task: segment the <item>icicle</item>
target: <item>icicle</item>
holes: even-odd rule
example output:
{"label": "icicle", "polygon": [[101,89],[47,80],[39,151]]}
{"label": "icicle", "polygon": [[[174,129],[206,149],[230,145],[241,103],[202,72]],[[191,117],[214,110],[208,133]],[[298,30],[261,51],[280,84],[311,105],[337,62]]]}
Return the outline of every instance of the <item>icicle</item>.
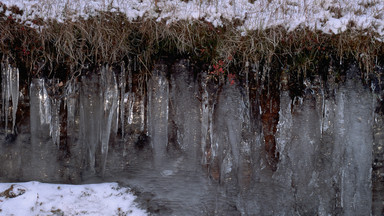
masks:
{"label": "icicle", "polygon": [[[250,66],[248,60],[245,65],[245,76],[246,80],[245,87],[246,93],[244,97],[244,101],[245,107],[247,111],[246,113],[245,111],[244,122],[249,122],[245,125],[250,125],[251,113],[250,104],[249,83],[249,68]],[[250,128],[252,127],[248,127],[248,131]]]}
{"label": "icicle", "polygon": [[75,95],[78,90],[78,88],[76,84],[72,83],[70,83],[67,88],[66,91],[66,97],[67,117],[67,124],[69,127],[73,127],[75,120],[75,115],[77,100],[76,95]]}
{"label": "icicle", "polygon": [[50,129],[50,134],[52,138],[54,144],[56,144],[59,148],[60,144],[60,110],[61,100],[57,98],[51,100],[51,112],[52,112],[51,116]]}
{"label": "icicle", "polygon": [[10,80],[10,86],[12,102],[12,131],[15,129],[16,117],[17,110],[19,97],[19,70],[16,68],[14,68],[10,67],[10,73],[11,71]]}
{"label": "icicle", "polygon": [[131,92],[129,93],[127,93],[128,105],[128,124],[132,124],[133,122],[133,111],[135,100],[135,94]]}
{"label": "icicle", "polygon": [[116,110],[113,117],[113,127],[112,131],[115,137],[116,137],[118,132],[119,126],[119,121],[120,115],[119,117],[120,110],[120,106],[119,93],[118,91],[118,96]]}
{"label": "icicle", "polygon": [[90,77],[82,77],[82,82],[80,98],[80,129],[83,142],[87,150],[89,157],[89,166],[91,172],[95,173],[95,159],[96,149],[100,143],[100,132],[102,112],[101,95],[99,81],[98,76],[94,75]]}
{"label": "icicle", "polygon": [[[152,115],[152,111],[151,113],[152,107],[152,89],[149,88],[147,95],[147,117],[146,121],[147,127],[146,135],[149,136],[150,134],[151,126],[150,122]],[[153,142],[151,142],[151,146],[153,149]],[[147,85],[150,86],[152,85]]]}
{"label": "icicle", "polygon": [[12,133],[14,129],[16,121],[16,116],[18,104],[19,96],[19,70],[16,68],[14,68],[10,65],[9,64],[7,60],[6,61],[1,63],[2,71],[2,94],[3,110],[5,125],[5,133],[8,133],[8,122],[9,108],[10,108],[9,104],[9,100],[12,100]]}
{"label": "icicle", "polygon": [[324,130],[324,126],[325,110],[325,99],[324,90],[322,86],[321,89],[322,100],[321,115],[321,122],[320,120],[321,125],[320,128],[321,136],[323,136]]}
{"label": "icicle", "polygon": [[3,119],[4,117],[4,121],[6,121],[5,117],[5,113],[6,107],[5,109],[6,92],[6,80],[5,76],[6,72],[6,65],[2,60],[1,65],[1,70],[2,68],[1,72],[2,82],[1,84],[2,94],[1,100],[2,98],[2,110],[1,115]]}
{"label": "icicle", "polygon": [[[44,79],[34,79],[31,83],[31,93],[33,90],[33,99],[37,101],[33,103],[37,106],[34,108],[38,110],[38,115],[36,118],[39,122],[39,126],[48,125],[49,127],[49,131],[53,141],[58,147],[60,143],[60,112],[61,98],[51,98],[48,94],[45,83]],[[32,95],[31,98],[32,101]]]}
{"label": "icicle", "polygon": [[3,109],[5,125],[5,132],[7,135],[8,131],[8,123],[9,105],[9,101],[10,97],[9,90],[9,70],[10,70],[8,62],[6,60],[6,62],[2,64],[2,91]]}
{"label": "icicle", "polygon": [[207,144],[207,140],[209,132],[209,122],[210,118],[209,113],[210,112],[209,107],[209,95],[207,91],[206,86],[205,79],[203,78],[202,86],[203,88],[202,98],[201,105],[202,105],[201,110],[202,114],[201,125],[202,125],[201,130],[202,135],[201,140],[201,148],[203,155],[202,161],[202,165],[205,165],[209,163],[208,160]]}
{"label": "icicle", "polygon": [[105,169],[107,156],[108,152],[108,148],[110,136],[113,117],[118,105],[118,89],[117,85],[116,78],[112,70],[107,67],[102,69],[101,74],[101,82],[103,89],[103,112],[101,128],[101,142],[102,164],[103,162],[102,172],[104,173]]}
{"label": "icicle", "polygon": [[152,78],[148,82],[148,113],[148,132],[151,139],[151,146],[153,147],[154,157],[154,161],[157,166],[163,160],[166,153],[168,142],[168,123],[169,101],[169,85],[168,81],[165,76],[166,65],[162,64],[159,64],[154,71]]}
{"label": "icicle", "polygon": [[45,83],[43,79],[41,79],[38,81],[40,86],[39,95],[40,103],[39,107],[40,121],[41,124],[50,124],[51,122],[51,102],[45,86]]}
{"label": "icicle", "polygon": [[132,71],[130,65],[131,64],[129,61],[129,65],[128,69],[129,67],[128,74],[128,91],[131,92],[132,92],[132,81],[133,83],[132,78]]}
{"label": "icicle", "polygon": [[140,129],[142,133],[144,131],[145,123],[145,111],[144,100],[146,99],[142,99],[140,102],[140,107],[141,123],[141,127]]}
{"label": "icicle", "polygon": [[38,101],[39,107],[39,114],[40,124],[43,125],[49,125],[50,133],[50,135],[52,138],[53,143],[57,145],[59,148],[60,140],[60,111],[61,99],[59,98],[53,98],[54,96],[50,97],[48,94],[45,82],[43,79],[37,79],[36,78],[35,83],[37,86],[39,103]]}
{"label": "icicle", "polygon": [[121,131],[122,137],[124,140],[125,125],[124,127],[125,120],[124,122],[125,108],[125,100],[124,100],[126,84],[126,73],[124,65],[124,63],[122,63],[121,66],[121,72],[119,81],[120,81],[119,85],[120,89],[120,113]]}

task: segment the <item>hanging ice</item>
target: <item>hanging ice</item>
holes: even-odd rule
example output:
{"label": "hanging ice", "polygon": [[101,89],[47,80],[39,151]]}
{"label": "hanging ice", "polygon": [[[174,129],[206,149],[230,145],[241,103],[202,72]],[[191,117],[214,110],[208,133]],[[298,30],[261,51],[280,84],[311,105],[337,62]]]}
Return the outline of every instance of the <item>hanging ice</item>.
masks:
{"label": "hanging ice", "polygon": [[40,121],[40,125],[49,125],[49,133],[52,139],[53,143],[59,146],[60,142],[60,113],[61,99],[55,95],[50,96],[47,91],[46,84],[44,79],[34,79],[31,84],[31,88],[35,91],[37,102],[35,102],[38,106],[39,113],[38,114],[38,118]]}
{"label": "hanging ice", "polygon": [[43,79],[39,79],[37,82],[39,86],[39,97],[40,101],[39,108],[39,112],[40,120],[41,124],[50,124],[51,120],[51,102],[45,86],[45,83]]}
{"label": "hanging ice", "polygon": [[95,160],[97,150],[100,145],[101,149],[102,173],[104,173],[107,159],[108,147],[111,131],[113,118],[117,112],[118,102],[118,88],[115,75],[111,69],[107,66],[102,68],[100,77],[93,75],[89,77],[83,77],[82,82],[80,102],[80,131],[83,142],[87,150],[89,157],[89,165],[91,172],[95,172]]}
{"label": "hanging ice", "polygon": [[209,126],[210,126],[209,121],[212,120],[210,115],[209,102],[209,97],[208,93],[206,89],[206,84],[203,80],[202,84],[203,88],[203,92],[201,98],[202,99],[201,106],[201,111],[202,115],[201,120],[201,135],[202,133],[201,140],[201,150],[203,154],[202,161],[202,165],[205,165],[209,163],[208,160],[207,144],[208,140]]}
{"label": "hanging ice", "polygon": [[[145,109],[144,102],[145,98],[142,98],[144,99],[140,100],[140,111],[141,121],[141,125],[140,129],[142,133],[143,132],[145,127]],[[146,96],[142,96],[144,97]]]}
{"label": "hanging ice", "polygon": [[125,97],[126,79],[126,74],[124,64],[123,62],[121,65],[121,73],[119,79],[120,97],[120,113],[121,131],[122,137],[124,140],[124,132],[125,132],[124,128],[125,126],[124,127],[125,120],[124,122],[125,110]]}
{"label": "hanging ice", "polygon": [[135,94],[131,92],[129,93],[127,93],[126,96],[128,104],[128,124],[132,124],[133,122],[133,113],[134,115],[133,111],[135,100]]}
{"label": "hanging ice", "polygon": [[118,89],[117,85],[116,78],[112,70],[108,66],[101,69],[101,79],[103,99],[103,110],[102,123],[100,128],[101,130],[101,142],[102,148],[101,148],[103,168],[102,166],[102,172],[104,172],[105,168],[108,151],[108,146],[110,137],[112,121],[118,105]]}
{"label": "hanging ice", "polygon": [[19,70],[16,68],[11,68],[11,74],[10,78],[11,78],[10,82],[10,86],[12,101],[12,130],[14,130],[16,121],[16,116],[18,104],[19,94]]}
{"label": "hanging ice", "polygon": [[66,93],[66,98],[67,116],[67,125],[72,128],[75,120],[75,114],[77,107],[77,101],[76,92],[78,91],[78,87],[77,83],[71,83],[67,86]]}
{"label": "hanging ice", "polygon": [[95,173],[95,158],[96,150],[99,145],[100,141],[100,131],[101,123],[100,125],[102,115],[101,112],[102,110],[99,86],[99,81],[98,76],[94,75],[88,77],[82,77],[82,81],[80,97],[80,132],[83,144],[85,146],[87,153],[89,157],[89,162],[88,162],[91,172]]}
{"label": "hanging ice", "polygon": [[61,99],[57,98],[55,98],[51,100],[51,115],[50,130],[50,134],[52,138],[54,144],[56,144],[59,148],[60,142],[60,111]]}
{"label": "hanging ice", "polygon": [[152,78],[148,82],[148,92],[147,119],[148,133],[151,138],[151,144],[153,148],[154,154],[154,160],[156,165],[162,162],[165,155],[168,142],[168,117],[169,89],[169,85],[168,81],[165,76],[166,65],[160,64],[162,65],[157,65],[157,67],[154,71]]}
{"label": "hanging ice", "polygon": [[3,109],[5,124],[5,132],[8,133],[8,126],[9,104],[9,100],[12,100],[12,127],[11,131],[14,132],[16,120],[16,116],[18,104],[19,94],[19,71],[18,69],[11,66],[7,61],[1,63],[2,73],[2,95]]}

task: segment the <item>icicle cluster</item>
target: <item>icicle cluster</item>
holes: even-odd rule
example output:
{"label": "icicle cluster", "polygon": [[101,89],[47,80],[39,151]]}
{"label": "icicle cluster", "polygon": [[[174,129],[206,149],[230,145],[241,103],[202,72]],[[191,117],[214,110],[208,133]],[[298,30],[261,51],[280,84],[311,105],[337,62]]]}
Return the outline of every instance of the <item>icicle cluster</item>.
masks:
{"label": "icicle cluster", "polygon": [[[44,79],[35,79],[31,84],[31,89],[37,92],[37,100],[39,113],[38,113],[40,121],[40,125],[49,125],[50,137],[51,135],[53,143],[59,147],[60,141],[60,113],[61,99],[54,95],[50,96],[48,93],[46,83]],[[31,97],[32,101],[35,97]]]}
{"label": "icicle cluster", "polygon": [[112,123],[116,115],[117,117],[118,101],[119,95],[116,77],[110,67],[107,66],[102,68],[100,77],[96,76],[90,77],[83,77],[82,82],[80,104],[80,129],[83,142],[87,149],[89,156],[89,163],[91,171],[95,173],[95,157],[98,146],[101,145],[102,161],[102,171],[104,174],[107,158],[109,141],[112,128]]}
{"label": "icicle cluster", "polygon": [[[5,61],[1,63],[2,72],[1,77],[2,75],[2,98],[3,110],[5,125],[5,132],[8,133],[8,117],[10,109],[11,107],[12,109],[12,127],[11,131],[14,132],[16,120],[16,116],[18,104],[19,96],[19,72],[18,68],[15,68],[11,66],[8,62],[9,61]],[[12,102],[12,106],[10,107],[9,103],[10,99]]]}

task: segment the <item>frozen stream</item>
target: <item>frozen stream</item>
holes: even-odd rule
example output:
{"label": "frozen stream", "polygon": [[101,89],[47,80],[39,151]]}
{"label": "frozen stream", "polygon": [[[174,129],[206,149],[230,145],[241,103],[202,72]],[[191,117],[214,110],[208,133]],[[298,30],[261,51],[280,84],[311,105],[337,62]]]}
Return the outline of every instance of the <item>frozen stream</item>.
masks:
{"label": "frozen stream", "polygon": [[[278,99],[272,97],[260,107],[259,98],[262,91],[255,90],[255,82],[249,81],[246,73],[246,83],[231,85],[229,81],[221,81],[221,88],[206,81],[206,77],[194,76],[187,59],[171,65],[157,64],[145,85],[139,86],[134,69],[103,67],[97,75],[84,76],[80,80],[66,85],[61,97],[54,91],[59,82],[36,79],[31,82],[26,95],[16,93],[14,81],[18,72],[2,68],[3,76],[10,77],[3,86],[3,133],[0,137],[0,181],[20,181],[35,180],[47,182],[86,183],[117,181],[124,186],[132,187],[137,193],[140,205],[154,215],[379,215],[384,214],[383,184],[384,172],[382,164],[384,154],[383,117],[375,112],[377,96],[358,79],[358,69],[352,65],[346,73],[345,82],[336,85],[329,76],[328,86],[321,83],[308,83],[302,97],[292,100],[287,90],[282,88]],[[266,138],[271,144],[274,151],[266,152],[265,143]],[[19,132],[16,137],[10,125],[15,125]],[[271,166],[272,159],[278,162]]]}

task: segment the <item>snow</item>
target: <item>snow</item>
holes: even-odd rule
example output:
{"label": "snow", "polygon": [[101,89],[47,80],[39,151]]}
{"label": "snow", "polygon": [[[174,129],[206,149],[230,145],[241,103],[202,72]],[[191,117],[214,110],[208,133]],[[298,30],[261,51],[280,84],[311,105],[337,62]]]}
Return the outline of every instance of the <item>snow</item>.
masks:
{"label": "snow", "polygon": [[[301,27],[306,27],[329,33],[337,34],[346,31],[349,24],[354,22],[354,30],[371,30],[380,36],[375,39],[384,40],[384,2],[380,0],[308,0],[304,1],[298,0],[217,0],[132,0],[128,1],[124,0],[77,0],[73,1],[61,0],[2,0],[1,2],[8,6],[16,5],[25,12],[22,16],[14,14],[11,16],[24,22],[39,17],[45,20],[55,19],[60,22],[67,20],[75,20],[81,17],[85,19],[99,11],[123,12],[130,21],[140,18],[147,18],[164,21],[168,24],[181,20],[203,20],[217,26],[223,25],[224,21],[233,21],[237,19],[245,23],[237,28],[243,35],[252,30],[271,28],[277,26],[282,26],[291,31]],[[11,15],[10,11],[6,11],[5,15]]]}
{"label": "snow", "polygon": [[[28,182],[24,183],[0,183],[0,215],[8,216],[15,215],[38,215],[42,216],[47,215],[90,215],[94,216],[99,215],[130,215],[134,216],[147,215],[145,211],[138,208],[134,202],[135,196],[130,192],[128,188],[119,187],[117,183],[108,183],[80,185],[51,184],[36,182]],[[5,192],[10,190],[12,193]]]}

